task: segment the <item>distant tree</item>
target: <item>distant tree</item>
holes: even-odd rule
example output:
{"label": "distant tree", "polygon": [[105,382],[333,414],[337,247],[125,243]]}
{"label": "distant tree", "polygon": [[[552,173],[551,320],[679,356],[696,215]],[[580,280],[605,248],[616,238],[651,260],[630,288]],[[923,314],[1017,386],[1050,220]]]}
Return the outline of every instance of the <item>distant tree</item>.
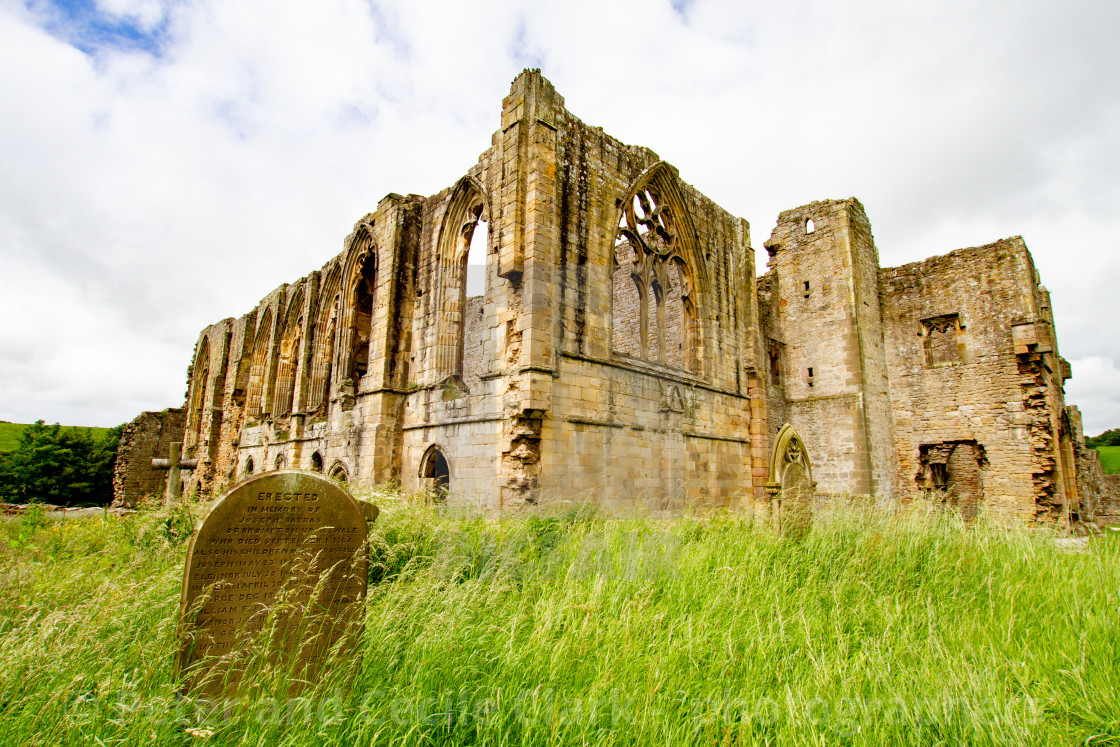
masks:
{"label": "distant tree", "polygon": [[102,505],[112,500],[112,476],[117,449],[123,426],[119,426],[98,437],[85,428],[62,428],[58,423],[49,426],[40,420],[23,430],[17,450],[0,456],[0,501],[26,503],[33,501],[64,505]]}
{"label": "distant tree", "polygon": [[1107,430],[1098,436],[1086,438],[1086,445],[1091,448],[1106,446],[1120,446],[1120,428]]}

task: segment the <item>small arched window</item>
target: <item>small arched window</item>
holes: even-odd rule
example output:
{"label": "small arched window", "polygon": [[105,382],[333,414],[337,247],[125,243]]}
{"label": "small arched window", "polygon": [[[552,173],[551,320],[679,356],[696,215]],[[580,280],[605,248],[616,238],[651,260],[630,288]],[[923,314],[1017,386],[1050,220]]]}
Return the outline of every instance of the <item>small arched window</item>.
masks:
{"label": "small arched window", "polygon": [[344,483],[348,483],[348,474],[346,468],[340,461],[336,461],[332,466],[328,475],[332,479]]}
{"label": "small arched window", "polygon": [[430,491],[435,501],[440,502],[445,501],[449,491],[450,479],[450,471],[448,462],[441,449],[433,444],[426,452],[422,460],[419,475],[426,483],[425,487]]}
{"label": "small arched window", "polygon": [[323,469],[323,460],[321,454],[317,451],[311,455],[311,471],[322,473]]}
{"label": "small arched window", "polygon": [[254,470],[254,462],[251,456],[246,459],[244,467],[244,474],[248,476],[253,474]]}

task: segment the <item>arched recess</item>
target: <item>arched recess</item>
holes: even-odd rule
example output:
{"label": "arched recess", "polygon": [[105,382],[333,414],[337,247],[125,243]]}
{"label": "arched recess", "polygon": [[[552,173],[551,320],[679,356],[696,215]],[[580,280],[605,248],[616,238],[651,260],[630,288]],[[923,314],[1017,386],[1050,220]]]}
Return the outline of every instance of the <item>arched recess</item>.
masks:
{"label": "arched recess", "polygon": [[254,471],[254,463],[253,458],[250,456],[246,459],[243,471],[243,476],[251,476]]}
{"label": "arched recess", "polygon": [[333,264],[325,274],[320,287],[318,312],[315,318],[313,351],[311,358],[311,375],[309,395],[307,401],[307,411],[314,413],[325,413],[328,404],[334,360],[340,302],[340,284],[341,272],[339,264]]}
{"label": "arched recess", "polygon": [[419,476],[422,480],[425,487],[430,490],[436,500],[445,500],[449,490],[450,480],[450,470],[449,463],[441,448],[437,445],[432,445],[425,452],[420,462]]}
{"label": "arched recess", "polygon": [[798,532],[806,530],[811,520],[813,499],[815,492],[810,459],[806,448],[801,438],[790,424],[785,423],[778,432],[772,452],[769,467],[769,478],[766,486],[771,495],[778,497],[779,521],[782,531]]}
{"label": "arched recess", "polygon": [[272,416],[277,417],[284,417],[292,414],[295,383],[298,366],[298,358],[304,331],[303,305],[304,295],[301,288],[292,299],[288,307],[280,339],[279,351],[272,404]]}
{"label": "arched recess", "polygon": [[371,226],[368,222],[359,224],[350,238],[344,273],[346,280],[342,295],[344,302],[342,312],[345,335],[345,357],[342,364],[345,375],[356,385],[367,372],[370,364],[370,346],[372,341],[378,277],[378,257]]}
{"label": "arched recess", "polygon": [[316,451],[312,453],[310,460],[310,469],[315,472],[322,473],[323,471],[323,459],[319,451]]}
{"label": "arched recess", "polygon": [[703,375],[703,319],[702,290],[707,286],[705,270],[696,233],[680,193],[676,171],[665,162],[658,162],[642,173],[623,199],[617,201],[619,219],[612,264],[612,349],[617,352],[683,369],[698,375]]}
{"label": "arched recess", "polygon": [[194,361],[191,368],[191,387],[189,403],[187,433],[185,449],[196,449],[201,440],[202,426],[206,410],[210,365],[210,346],[208,337],[203,337],[198,347]]}
{"label": "arched recess", "polygon": [[[438,271],[436,276],[437,334],[433,371],[435,381],[441,381],[451,376],[462,377],[467,284],[468,256],[476,228],[488,224],[489,211],[484,192],[478,182],[470,177],[463,177],[455,186],[440,228],[437,247]],[[487,235],[487,263],[489,260],[489,235]]]}
{"label": "arched recess", "polygon": [[332,465],[328,473],[329,478],[345,483],[347,483],[349,478],[348,471],[342,461],[336,460]]}
{"label": "arched recess", "polygon": [[269,349],[271,338],[272,316],[271,309],[266,309],[256,327],[246,399],[247,416],[252,419],[260,418],[264,412],[265,408],[264,396],[265,392],[264,386],[268,371],[269,355]]}

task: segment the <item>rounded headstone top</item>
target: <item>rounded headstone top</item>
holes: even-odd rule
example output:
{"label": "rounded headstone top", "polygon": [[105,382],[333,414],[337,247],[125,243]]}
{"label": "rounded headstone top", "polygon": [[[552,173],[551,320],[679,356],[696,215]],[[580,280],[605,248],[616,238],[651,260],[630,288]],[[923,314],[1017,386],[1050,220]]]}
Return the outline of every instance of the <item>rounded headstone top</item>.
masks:
{"label": "rounded headstone top", "polygon": [[[230,487],[213,505],[194,533],[188,550],[180,614],[193,633],[179,655],[182,670],[204,658],[220,657],[238,647],[246,634],[259,629],[282,588],[287,590],[289,601],[303,602],[315,589],[320,595],[315,608],[327,611],[326,619],[337,621],[360,618],[361,603],[365,595],[368,560],[366,552],[368,510],[339,485],[318,473],[283,470],[253,476]],[[309,673],[316,668],[322,651],[300,653],[300,665]]]}

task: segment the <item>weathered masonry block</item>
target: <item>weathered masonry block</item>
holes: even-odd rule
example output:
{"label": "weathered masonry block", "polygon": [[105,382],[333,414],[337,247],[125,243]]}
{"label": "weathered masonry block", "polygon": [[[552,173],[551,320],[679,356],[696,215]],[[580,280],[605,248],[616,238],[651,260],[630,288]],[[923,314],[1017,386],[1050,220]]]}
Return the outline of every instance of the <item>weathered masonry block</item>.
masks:
{"label": "weathered masonry block", "polygon": [[135,508],[147,497],[159,498],[163,493],[168,472],[152,466],[152,458],[166,458],[172,441],[182,441],[183,431],[186,413],[184,409],[170,408],[161,412],[144,412],[125,426],[118,451],[113,477],[114,493],[113,507]]}
{"label": "weathered masonry block", "polygon": [[[614,508],[639,506],[670,511],[706,506],[732,506],[771,516],[767,484],[773,442],[783,424],[793,425],[811,456],[817,492],[873,495],[883,501],[907,501],[928,490],[970,517],[986,513],[1011,521],[1071,524],[1093,520],[1114,494],[1084,444],[1077,412],[1066,407],[1062,386],[1070,368],[1058,355],[1049,300],[1022,240],[1016,237],[897,268],[881,268],[869,220],[855,198],[811,203],[782,213],[768,241],[769,271],[757,278],[749,224],[714,204],[648,148],[626,145],[571,115],[549,81],[532,69],[514,80],[489,147],[451,186],[432,196],[390,194],[355,224],[340,253],[306,276],[272,291],[245,315],[203,329],[190,364],[183,457],[199,460],[187,486],[208,495],[254,472],[291,468],[316,470],[360,486],[390,480],[493,510],[586,499]],[[471,246],[482,246],[483,284],[467,295]]]}

